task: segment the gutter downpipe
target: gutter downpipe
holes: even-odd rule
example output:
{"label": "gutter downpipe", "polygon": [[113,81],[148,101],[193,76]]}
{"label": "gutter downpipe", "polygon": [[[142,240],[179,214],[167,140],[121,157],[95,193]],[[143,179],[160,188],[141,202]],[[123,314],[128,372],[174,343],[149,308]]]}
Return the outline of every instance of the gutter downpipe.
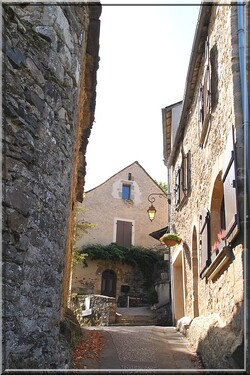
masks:
{"label": "gutter downpipe", "polygon": [[247,219],[249,219],[250,209],[250,204],[249,200],[250,194],[250,182],[249,178],[250,172],[250,162],[248,157],[249,153],[250,144],[249,131],[249,119],[248,96],[248,91],[246,65],[246,53],[245,44],[246,36],[245,29],[246,27],[244,17],[244,7],[246,6],[243,2],[239,2],[241,3],[237,5],[238,21],[238,33],[239,53],[240,75],[241,92],[242,100],[243,125],[245,132],[245,146],[246,168],[246,182],[247,204]]}
{"label": "gutter downpipe", "polygon": [[[250,171],[249,149],[250,144],[249,129],[249,118],[248,95],[247,68],[247,54],[246,50],[245,43],[247,39],[246,30],[247,21],[244,18],[244,11],[246,8],[246,3],[241,1],[237,5],[238,27],[239,60],[240,72],[240,76],[241,94],[242,100],[243,126],[245,138],[245,157],[246,179],[245,183],[246,201],[245,209],[246,213],[245,233],[245,245],[246,243],[245,254],[246,264],[249,265],[249,234],[247,233],[247,229],[249,224],[250,206],[250,179],[249,181]],[[245,301],[246,311],[249,304],[249,269],[246,273],[245,290]],[[247,373],[249,373],[250,366],[249,357],[249,344],[248,340],[245,340],[246,346],[245,353],[246,357],[245,362]],[[246,323],[246,337],[249,337],[249,322],[247,318]]]}

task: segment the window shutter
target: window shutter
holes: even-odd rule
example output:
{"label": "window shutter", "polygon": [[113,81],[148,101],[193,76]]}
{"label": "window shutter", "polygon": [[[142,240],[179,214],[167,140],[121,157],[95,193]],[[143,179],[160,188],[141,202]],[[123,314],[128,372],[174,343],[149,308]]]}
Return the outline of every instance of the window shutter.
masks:
{"label": "window shutter", "polygon": [[208,127],[210,114],[211,102],[211,84],[210,63],[209,44],[208,37],[205,43],[205,63],[203,78],[202,82],[200,86],[199,99],[199,130],[200,146],[202,146],[204,142],[206,135]]}
{"label": "window shutter", "polygon": [[117,244],[128,248],[131,247],[132,241],[132,222],[122,221],[118,220],[117,223],[116,242]]}
{"label": "window shutter", "polygon": [[234,133],[232,129],[229,133],[225,152],[224,157],[224,165],[222,175],[222,179],[224,191],[225,217],[225,222],[226,232],[225,239],[230,243],[235,237],[239,231],[239,221],[237,203],[237,192],[235,166],[235,150]]}
{"label": "window shutter", "polygon": [[184,166],[184,158],[183,156],[182,163],[180,171],[180,204],[183,198],[184,198],[185,192],[184,193],[185,185],[184,187],[185,181],[185,177],[184,173],[185,175]]}
{"label": "window shutter", "polygon": [[190,180],[190,152],[189,152],[183,157],[182,168],[182,176],[183,174],[182,181],[182,186],[184,195],[187,195],[189,190]]}
{"label": "window shutter", "polygon": [[209,115],[210,111],[211,94],[210,96],[211,90],[210,73],[210,69],[208,64],[206,67],[204,79],[204,89],[203,87],[204,93],[204,121],[207,115]]}
{"label": "window shutter", "polygon": [[175,202],[176,206],[178,206],[180,202],[180,177],[181,171],[179,168],[176,174],[175,192]]}
{"label": "window shutter", "polygon": [[201,273],[202,273],[204,269],[208,266],[210,258],[209,253],[210,255],[210,215],[209,211],[205,209],[202,214],[201,217],[200,235],[201,245],[201,252],[200,267]]}
{"label": "window shutter", "polygon": [[187,165],[187,194],[190,194],[191,190],[191,152],[190,150],[187,154],[187,161],[186,159]]}
{"label": "window shutter", "polygon": [[208,36],[205,42],[205,64],[206,66],[209,65],[209,61],[210,57],[209,54],[210,56],[209,51],[209,39]]}
{"label": "window shutter", "polygon": [[199,138],[200,138],[204,116],[203,98],[203,86],[201,83],[200,85],[198,99],[198,122],[199,134]]}

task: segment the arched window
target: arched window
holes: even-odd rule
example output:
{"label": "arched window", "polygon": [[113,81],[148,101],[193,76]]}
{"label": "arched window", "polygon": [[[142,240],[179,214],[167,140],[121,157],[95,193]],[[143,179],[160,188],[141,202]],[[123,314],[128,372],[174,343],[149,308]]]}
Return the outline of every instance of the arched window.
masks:
{"label": "arched window", "polygon": [[229,131],[226,147],[224,153],[224,157],[223,170],[219,172],[215,180],[213,188],[210,209],[204,209],[202,214],[200,216],[200,241],[201,245],[200,268],[200,276],[203,277],[206,272],[206,269],[221,251],[233,242],[239,231],[239,220],[237,196],[236,162],[236,160],[234,133],[234,127]]}
{"label": "arched window", "polygon": [[211,242],[211,257],[212,259],[217,255],[224,245],[223,239],[225,234],[225,211],[224,196],[223,183],[221,178],[222,172],[217,175],[214,185],[211,203],[210,218]]}

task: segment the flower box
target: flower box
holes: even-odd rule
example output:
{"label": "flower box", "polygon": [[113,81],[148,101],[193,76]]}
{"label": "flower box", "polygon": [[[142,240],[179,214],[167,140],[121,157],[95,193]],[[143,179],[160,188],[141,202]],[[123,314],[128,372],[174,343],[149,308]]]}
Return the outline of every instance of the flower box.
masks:
{"label": "flower box", "polygon": [[170,247],[173,246],[174,246],[181,243],[182,240],[178,235],[174,234],[164,234],[160,239],[161,242],[165,244],[165,245]]}

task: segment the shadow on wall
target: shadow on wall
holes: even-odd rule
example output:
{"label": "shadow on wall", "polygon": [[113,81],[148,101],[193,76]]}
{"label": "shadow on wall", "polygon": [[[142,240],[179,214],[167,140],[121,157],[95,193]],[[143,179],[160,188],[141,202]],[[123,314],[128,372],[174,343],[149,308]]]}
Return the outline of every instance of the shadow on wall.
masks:
{"label": "shadow on wall", "polygon": [[188,246],[184,241],[183,244],[183,248],[185,255],[185,257],[187,261],[190,271],[191,269],[191,255],[190,250]]}
{"label": "shadow on wall", "polygon": [[235,311],[232,319],[226,326],[224,321],[220,318],[219,314],[212,314],[208,316],[203,315],[193,319],[188,330],[187,335],[189,340],[195,348],[197,352],[201,357],[205,368],[210,369],[216,369],[220,370],[227,369],[236,369],[240,370],[244,369],[244,364],[245,356],[243,323],[244,317],[243,305],[240,303],[234,306]]}

